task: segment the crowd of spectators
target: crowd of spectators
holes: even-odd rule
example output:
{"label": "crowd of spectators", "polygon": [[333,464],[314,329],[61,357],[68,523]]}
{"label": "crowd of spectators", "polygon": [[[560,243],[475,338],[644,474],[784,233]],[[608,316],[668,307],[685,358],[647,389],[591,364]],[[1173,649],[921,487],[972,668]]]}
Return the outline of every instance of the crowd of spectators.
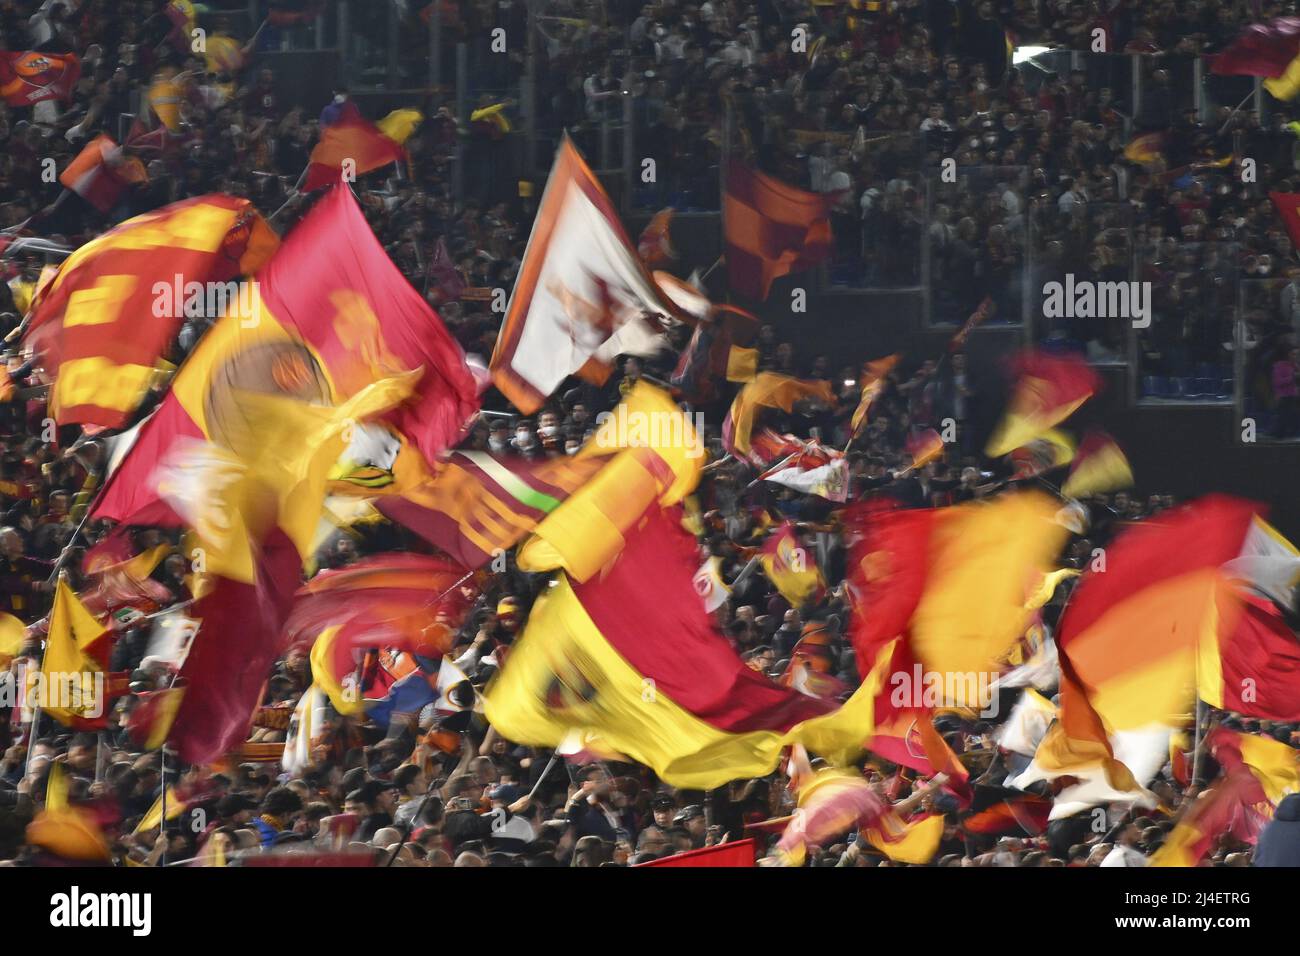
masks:
{"label": "crowd of spectators", "polygon": [[[792,184],[844,195],[835,212],[835,279],[856,283],[918,284],[923,258],[943,280],[939,320],[958,323],[986,295],[1016,322],[1026,293],[1015,277],[1033,260],[1044,282],[1068,269],[1120,276],[1134,255],[1157,286],[1156,320],[1141,346],[1165,377],[1186,377],[1198,362],[1221,366],[1228,301],[1208,295],[1238,263],[1251,277],[1291,279],[1261,299],[1252,354],[1279,355],[1262,384],[1282,435],[1297,423],[1293,304],[1300,277],[1265,191],[1291,188],[1291,132],[1244,113],[1207,123],[1160,113],[1167,75],[1136,112],[1167,128],[1166,159],[1149,168],[1120,161],[1127,134],[1114,91],[1075,73],[1034,84],[1007,64],[1004,35],[1079,46],[1099,19],[1120,49],[1151,54],[1205,52],[1254,15],[1240,3],[859,3],[851,10],[801,1],[544,5],[539,123],[588,135],[630,95],[661,177],[636,196],[640,206],[716,209],[724,144]],[[110,670],[130,674],[132,692],[116,699],[108,730],[73,733],[47,717],[30,733],[19,709],[0,699],[0,861],[31,864],[44,856],[23,840],[57,762],[70,781],[72,799],[101,807],[118,863],[241,862],[265,853],[354,850],[400,866],[623,866],[751,835],[768,842],[779,832],[746,826],[790,813],[792,797],[780,773],[703,792],[674,790],[637,765],[563,758],[502,739],[478,715],[451,728],[430,711],[396,733],[365,718],[332,715],[313,745],[309,767],[292,775],[254,746],[220,768],[188,766],[137,746],[124,730],[139,696],[168,677],[146,658],[151,621],[120,619]],[[72,248],[129,215],[213,190],[250,198],[283,231],[307,204],[293,192],[323,121],[280,99],[274,74],[256,61],[238,76],[220,76],[169,46],[165,4],[154,0],[2,1],[0,27],[6,47],[79,51],[86,68],[72,103],[0,113],[0,222]],[[356,184],[368,221],[404,274],[423,291],[467,352],[488,355],[500,320],[484,291],[513,284],[535,199],[506,181],[500,124],[458,124],[441,94],[432,94],[405,169]],[[835,676],[855,686],[858,674],[848,646],[843,536],[829,501],[760,483],[748,464],[724,460],[717,434],[723,400],[705,408],[712,462],[699,489],[701,553],[721,558],[723,579],[734,581],[769,525],[791,518],[829,585],[818,603],[792,608],[761,573],[747,576],[716,614],[719,629],[753,668],[780,680],[797,639],[811,626],[830,633]],[[912,508],[956,504],[1000,493],[1013,479],[1004,465],[980,458],[965,427],[986,397],[959,354],[895,371],[850,456],[853,499],[886,494]],[[56,447],[45,432],[42,399],[12,392],[0,407],[0,609],[33,626],[49,612],[52,568],[77,529],[103,461],[96,443]],[[1100,832],[1087,814],[1054,823],[1042,833],[995,836],[968,832],[951,797],[935,792],[919,807],[949,814],[938,866],[1139,865],[1166,837],[1182,807],[1217,770],[1206,757],[1200,778],[1183,786],[1168,765],[1151,786],[1159,805],[1139,812],[1114,803]],[[41,176],[45,158],[62,168],[97,131],[121,137],[151,84],[182,73],[179,133],[146,159],[150,179],[104,216]],[[608,386],[568,388],[535,417],[489,416],[474,428],[468,446],[533,458],[573,453],[626,388],[643,376],[666,382],[676,359],[668,352],[648,362],[628,358]],[[845,447],[861,357],[811,355],[764,324],[756,337],[761,368],[832,382],[841,401],[765,418],[763,425]],[[523,625],[544,579],[511,569],[497,576],[465,620],[454,655],[479,691]],[[944,716],[938,728],[971,771],[980,800],[998,799],[1008,766],[996,743],[1007,705],[986,720]],[[1170,507],[1167,495],[1096,496],[1061,560],[1078,568],[1121,527]],[[274,667],[249,742],[282,743],[286,716],[312,681],[306,654],[294,651]],[[318,556],[321,568],[422,545],[394,525],[341,530]],[[151,528],[135,533],[134,547],[176,546],[151,575],[160,608],[189,600],[188,563],[177,538]],[[15,327],[46,261],[40,254],[11,255],[0,310]],[[959,444],[919,471],[908,470],[907,437],[948,417],[959,423]],[[451,34],[521,20],[517,2],[443,4]],[[812,853],[811,866],[892,865],[849,835]],[[1241,146],[1260,158],[1259,187],[1236,184],[1229,169],[1191,167]],[[877,789],[899,798],[919,781],[870,755],[863,771]],[[1049,333],[1106,361],[1121,344],[1068,324]],[[163,789],[163,774],[185,810],[161,827],[136,829]],[[79,558],[110,529],[90,521],[65,565],[76,588],[89,583]],[[1209,857],[1216,866],[1248,863],[1251,848],[1226,835]],[[1300,728],[1239,720],[1239,728],[1300,745]],[[481,159],[457,196],[452,171],[460,149]],[[947,155],[957,159],[959,179],[945,184],[930,174]],[[182,331],[177,360],[203,331],[200,322]],[[1065,583],[1046,611],[1050,628],[1070,588]],[[807,50],[794,53],[788,39],[806,25]],[[516,59],[497,84],[508,89],[522,71]],[[40,652],[29,638],[10,667]]]}

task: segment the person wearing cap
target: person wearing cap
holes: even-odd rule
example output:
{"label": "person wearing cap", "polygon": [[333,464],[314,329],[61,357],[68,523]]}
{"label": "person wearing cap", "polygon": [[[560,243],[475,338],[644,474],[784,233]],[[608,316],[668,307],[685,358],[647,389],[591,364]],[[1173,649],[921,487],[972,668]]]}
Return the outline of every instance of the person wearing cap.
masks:
{"label": "person wearing cap", "polygon": [[690,836],[693,847],[697,849],[704,847],[707,830],[707,821],[703,808],[696,803],[683,808],[674,816],[672,821],[673,825],[684,828]]}
{"label": "person wearing cap", "polygon": [[661,793],[654,796],[651,802],[651,809],[654,825],[662,830],[666,830],[672,826],[674,817],[678,809],[676,802],[671,796],[665,793]]}

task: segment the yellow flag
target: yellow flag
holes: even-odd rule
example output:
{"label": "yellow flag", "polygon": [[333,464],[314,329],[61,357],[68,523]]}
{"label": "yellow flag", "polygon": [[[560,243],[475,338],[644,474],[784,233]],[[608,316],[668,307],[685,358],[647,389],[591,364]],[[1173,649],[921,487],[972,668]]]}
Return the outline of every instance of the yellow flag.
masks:
{"label": "yellow flag", "polygon": [[[164,797],[160,796],[142,818],[133,833],[137,834],[161,827],[163,816]],[[169,821],[183,814],[186,805],[178,797],[174,789],[169,785],[166,790],[166,816]]]}
{"label": "yellow flag", "polygon": [[102,716],[104,704],[102,668],[89,654],[90,648],[109,632],[79,601],[65,579],[61,577],[57,585],[41,673],[41,696],[43,712],[66,725],[80,719],[94,719]]}
{"label": "yellow flag", "polygon": [[423,121],[423,114],[417,109],[396,109],[377,122],[376,127],[387,137],[400,145],[405,143]]}

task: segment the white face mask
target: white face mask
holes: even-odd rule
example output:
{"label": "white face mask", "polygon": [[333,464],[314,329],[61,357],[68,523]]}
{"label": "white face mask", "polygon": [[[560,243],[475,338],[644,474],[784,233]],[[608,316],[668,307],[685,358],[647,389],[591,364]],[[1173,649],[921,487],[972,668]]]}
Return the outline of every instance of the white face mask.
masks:
{"label": "white face mask", "polygon": [[526,448],[531,446],[533,442],[533,438],[530,432],[521,430],[516,432],[515,443],[517,446]]}
{"label": "white face mask", "polygon": [[346,99],[346,95],[342,94],[336,94],[333,99],[334,104],[342,104]]}
{"label": "white face mask", "polygon": [[504,440],[492,437],[490,437],[488,442],[490,450],[497,452],[504,451],[508,446],[508,442]]}
{"label": "white face mask", "polygon": [[549,438],[556,434],[558,430],[557,426],[549,425],[539,426],[538,433],[541,438]]}

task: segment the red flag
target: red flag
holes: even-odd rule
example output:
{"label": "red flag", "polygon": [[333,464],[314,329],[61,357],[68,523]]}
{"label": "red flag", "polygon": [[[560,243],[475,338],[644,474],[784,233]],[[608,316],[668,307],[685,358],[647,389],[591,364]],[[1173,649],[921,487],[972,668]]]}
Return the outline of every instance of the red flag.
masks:
{"label": "red flag", "polygon": [[1275,206],[1294,246],[1300,246],[1300,193],[1292,193],[1270,192],[1269,196]]}
{"label": "red flag", "polygon": [[62,100],[70,98],[81,74],[80,58],[73,54],[58,54],[29,51],[0,51],[0,97],[11,107],[29,106],[46,100]]}
{"label": "red flag", "polygon": [[[1239,593],[1243,611],[1234,628],[1220,638],[1221,697],[1214,697],[1212,688],[1202,686],[1202,699],[1220,708],[1251,717],[1288,722],[1300,722],[1300,641],[1276,605],[1264,598],[1247,593]],[[1207,675],[1201,674],[1203,685]]]}
{"label": "red flag", "polygon": [[948,347],[948,352],[955,352],[964,347],[972,331],[987,320],[996,310],[996,305],[991,297],[986,296],[951,340]]}
{"label": "red flag", "polygon": [[744,868],[755,866],[756,841],[751,838],[738,841],[686,852],[640,864],[637,866],[654,867],[711,867]]}
{"label": "red flag", "polygon": [[828,213],[836,197],[797,189],[738,163],[731,163],[723,209],[726,256],[731,289],[754,299],[765,299],[775,278],[810,268],[830,254],[832,238]]}
{"label": "red flag", "polygon": [[429,261],[426,271],[427,277],[432,280],[441,293],[444,301],[452,301],[460,298],[466,287],[465,281],[453,263],[444,238],[439,237]]}
{"label": "red flag", "polygon": [[1211,72],[1220,75],[1241,75],[1265,77],[1280,77],[1300,52],[1300,17],[1283,17],[1264,23],[1253,24],[1241,32],[1224,51],[1209,58]]}
{"label": "red flag", "polygon": [[406,158],[406,151],[402,146],[383,134],[375,125],[357,114],[346,117],[324,128],[319,141],[311,154],[303,191],[310,192],[338,182],[346,164],[350,163],[349,171],[358,176]]}

